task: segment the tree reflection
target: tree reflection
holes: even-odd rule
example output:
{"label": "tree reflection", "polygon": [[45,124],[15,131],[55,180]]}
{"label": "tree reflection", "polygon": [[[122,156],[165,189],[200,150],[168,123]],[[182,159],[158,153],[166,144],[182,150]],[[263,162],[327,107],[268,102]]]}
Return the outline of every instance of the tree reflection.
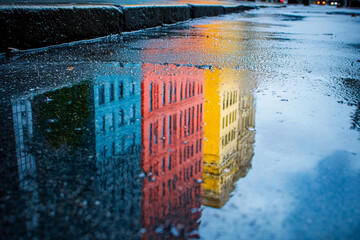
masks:
{"label": "tree reflection", "polygon": [[43,94],[39,96],[35,97],[33,101],[36,107],[34,110],[37,120],[37,127],[47,139],[50,144],[57,148],[65,144],[69,147],[78,147],[82,145],[84,138],[88,135],[86,127],[90,116],[90,109],[89,102],[91,95],[89,83],[83,82],[84,83],[68,88],[64,88]]}

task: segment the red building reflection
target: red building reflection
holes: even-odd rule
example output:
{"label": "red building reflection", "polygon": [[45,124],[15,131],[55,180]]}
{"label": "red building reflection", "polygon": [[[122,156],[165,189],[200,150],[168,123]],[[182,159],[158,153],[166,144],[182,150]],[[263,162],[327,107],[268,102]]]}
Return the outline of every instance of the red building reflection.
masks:
{"label": "red building reflection", "polygon": [[204,106],[203,102],[204,94],[203,85],[204,73],[201,68],[185,66],[144,64],[142,68],[143,77],[141,85],[142,91],[142,143],[143,147],[142,166],[148,177],[144,179],[142,207],[142,217],[144,232],[143,239],[156,239],[165,234],[172,238],[187,238],[191,232],[198,228],[198,220],[201,215],[200,209],[201,203],[201,191],[199,181],[202,176],[202,145],[203,131],[202,124],[204,112]]}

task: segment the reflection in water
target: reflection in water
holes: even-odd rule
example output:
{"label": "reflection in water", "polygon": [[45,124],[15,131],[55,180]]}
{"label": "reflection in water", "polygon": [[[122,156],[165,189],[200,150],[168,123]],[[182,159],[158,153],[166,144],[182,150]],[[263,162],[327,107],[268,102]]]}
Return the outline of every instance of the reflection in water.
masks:
{"label": "reflection in water", "polygon": [[144,179],[142,208],[143,212],[143,227],[146,231],[142,238],[147,239],[158,239],[163,234],[181,239],[187,238],[191,232],[198,229],[198,220],[201,214],[200,209],[201,204],[200,197],[200,184],[194,180],[201,179],[202,163],[202,145],[203,129],[201,124],[203,116],[203,81],[204,77],[203,70],[195,67],[178,67],[174,65],[160,65],[144,64],[143,68],[142,91],[142,107],[143,119],[142,138],[143,142],[142,167],[147,172],[147,178]]}
{"label": "reflection in water", "polygon": [[[345,151],[334,151],[319,161],[314,169],[315,173],[304,172],[299,174],[288,182],[295,187],[292,190],[297,197],[292,204],[297,207],[285,218],[286,225],[289,225],[296,234],[303,239],[359,239],[359,215],[360,189],[358,185],[360,178],[359,170],[354,168],[352,165],[357,160],[355,155]],[[347,208],[341,207],[342,206],[347,206]],[[331,189],[334,191],[327,191]]]}
{"label": "reflection in water", "polygon": [[12,102],[12,108],[13,120],[15,136],[17,159],[17,163],[19,179],[21,189],[27,189],[28,187],[31,189],[31,181],[36,175],[36,165],[34,157],[28,153],[26,144],[30,141],[33,135],[32,110],[30,101],[26,99],[17,99]]}
{"label": "reflection in water", "polygon": [[[247,49],[246,42],[241,40],[248,38],[247,32],[244,32],[244,22],[218,21],[214,20],[211,24],[197,25],[197,29],[207,38],[202,38],[201,49],[214,61],[213,65],[223,66],[221,69],[217,68],[213,68],[205,72],[205,95],[204,136],[203,173],[202,198],[205,205],[213,207],[220,208],[229,200],[231,192],[233,191],[235,182],[241,177],[245,177],[251,166],[251,160],[253,155],[254,131],[253,132],[255,109],[253,96],[250,92],[251,88],[244,73],[238,69],[239,60]],[[222,57],[211,57],[213,55]],[[231,60],[236,57],[236,61]]]}
{"label": "reflection in water", "polygon": [[73,87],[61,89],[35,96],[34,97],[32,102],[33,110],[33,121],[36,129],[46,140],[49,144],[57,149],[65,145],[69,148],[75,149],[82,146],[86,140],[86,137],[89,135],[87,127],[89,121],[93,120],[90,115],[89,102],[92,96],[90,90],[91,86],[86,83],[82,83]]}
{"label": "reflection in water", "polygon": [[141,138],[140,134],[141,130],[141,91],[140,87],[141,71],[141,64],[119,64],[113,63],[106,75],[100,75],[95,77],[94,96],[95,105],[96,133],[96,152],[99,159],[105,159],[110,156],[128,153],[133,153],[140,150],[136,149],[141,143]]}
{"label": "reflection in water", "polygon": [[106,205],[107,214],[110,213],[113,225],[111,230],[112,238],[126,237],[128,239],[136,238],[140,228],[141,208],[141,181],[137,177],[140,171],[141,145],[141,111],[140,107],[141,97],[140,84],[139,80],[141,77],[141,64],[126,64],[112,63],[111,66],[107,66],[107,70],[106,74],[95,77],[94,91],[95,129],[95,141],[96,161],[98,169],[97,175],[98,179],[98,186],[103,196],[103,200],[102,205]]}
{"label": "reflection in water", "polygon": [[358,130],[356,131],[360,132],[360,84],[358,80],[357,79],[349,78],[342,78],[344,79],[340,79],[341,86],[343,91],[342,92],[343,97],[349,106],[356,106],[356,108],[353,113],[351,117],[350,115],[351,121],[351,129]]}
{"label": "reflection in water", "polygon": [[[225,81],[237,78],[231,70],[206,70],[198,67],[167,64],[139,64],[111,62],[103,65],[102,73],[93,73],[91,79],[69,86],[45,92],[36,92],[2,103],[2,113],[1,139],[4,143],[1,149],[1,201],[0,210],[3,217],[2,224],[7,230],[1,234],[8,239],[20,237],[50,239],[61,232],[62,239],[127,239],[196,238],[201,214],[201,185],[205,204],[218,207],[226,202],[236,180],[245,174],[250,165],[254,135],[248,128],[254,125],[253,99],[236,81],[231,84],[221,85]],[[203,147],[203,137],[208,140]],[[199,184],[204,176],[204,185]],[[209,90],[205,91],[204,83]]]}
{"label": "reflection in water", "polygon": [[[1,174],[3,182],[2,182],[1,186],[11,187],[8,185],[17,183],[19,187],[19,190],[29,192],[20,206],[27,210],[23,215],[23,219],[21,219],[20,223],[29,230],[33,230],[38,224],[38,220],[39,216],[36,210],[36,207],[32,206],[34,202],[39,202],[38,185],[36,181],[36,164],[34,156],[29,153],[28,145],[27,145],[33,136],[32,108],[30,100],[21,98],[12,101],[11,105],[12,111],[14,134],[11,134],[15,141],[15,146],[12,151],[5,153],[9,154],[5,159],[3,166],[7,164],[10,168],[10,174],[6,172],[3,174],[9,174],[7,177]],[[13,158],[9,156],[13,154]],[[2,216],[6,216],[5,214],[1,214]],[[6,125],[2,126],[6,128]]]}
{"label": "reflection in water", "polygon": [[[141,65],[111,63],[105,66],[107,75],[94,75],[92,82],[88,81],[69,87],[43,93],[38,93],[12,100],[12,106],[4,116],[14,116],[2,126],[1,139],[5,140],[1,153],[2,162],[7,163],[9,167],[1,169],[1,201],[5,203],[0,207],[3,218],[2,225],[7,226],[4,238],[33,237],[48,239],[60,232],[63,239],[117,239],[121,238],[132,239],[139,238],[141,219],[141,181],[138,177],[140,170],[141,151],[140,90]],[[8,132],[7,137],[2,134]],[[11,146],[14,141],[15,147]]]}
{"label": "reflection in water", "polygon": [[238,76],[239,73],[234,70],[228,69],[215,69],[206,72],[205,95],[205,124],[204,135],[207,141],[204,145],[203,196],[204,204],[210,206],[220,208],[227,202],[234,187],[234,183],[241,177],[245,177],[249,168],[251,167],[251,160],[253,155],[254,131],[250,129],[254,127],[254,117],[255,113],[253,96],[249,92],[250,89],[245,86],[245,81],[240,81],[244,76]]}

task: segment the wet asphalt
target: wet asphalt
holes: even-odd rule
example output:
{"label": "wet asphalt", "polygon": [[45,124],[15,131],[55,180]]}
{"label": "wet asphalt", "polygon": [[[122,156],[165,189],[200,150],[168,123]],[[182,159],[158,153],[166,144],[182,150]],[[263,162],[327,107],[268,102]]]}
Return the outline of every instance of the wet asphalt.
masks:
{"label": "wet asphalt", "polygon": [[360,232],[360,102],[360,20],[356,10],[335,8],[327,6],[290,6],[277,9],[268,8],[236,14],[192,20],[182,23],[97,39],[0,56],[0,98],[1,128],[0,207],[2,239],[70,239],[354,239],[358,239]]}

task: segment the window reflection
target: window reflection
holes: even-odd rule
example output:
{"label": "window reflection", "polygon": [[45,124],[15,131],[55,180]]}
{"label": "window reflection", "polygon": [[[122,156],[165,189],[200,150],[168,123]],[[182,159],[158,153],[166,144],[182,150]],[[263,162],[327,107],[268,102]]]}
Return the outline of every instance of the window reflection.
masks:
{"label": "window reflection", "polygon": [[244,177],[251,166],[251,161],[253,154],[253,146],[255,134],[253,130],[255,123],[255,112],[254,99],[246,82],[245,76],[237,73],[231,69],[214,69],[206,72],[205,85],[205,110],[206,108],[205,117],[204,136],[207,140],[204,145],[203,182],[202,191],[203,202],[205,205],[220,208],[227,202],[234,187],[234,183],[241,177]]}
{"label": "window reflection", "polygon": [[[27,230],[35,232],[48,226],[43,236],[52,236],[59,228],[68,229],[68,219],[73,219],[74,231],[64,233],[70,239],[79,236],[84,229],[92,228],[122,238],[127,235],[147,239],[156,239],[160,232],[170,232],[172,227],[177,229],[180,238],[198,229],[201,212],[201,197],[206,205],[220,207],[229,197],[233,184],[251,166],[252,146],[255,137],[251,129],[254,125],[254,102],[252,96],[236,83],[223,85],[219,82],[233,78],[228,70],[205,70],[197,67],[166,64],[120,64],[115,62],[103,64],[102,74],[92,73],[91,81],[80,81],[73,85],[23,96],[10,101],[6,117],[12,120],[8,125],[2,127],[2,131],[10,133],[5,141],[14,142],[14,147],[6,143],[8,155],[3,158],[12,166],[6,169],[11,175],[2,171],[2,183],[12,183],[18,189],[32,193],[32,197],[24,202],[24,209],[29,208],[28,219],[23,223]],[[85,214],[92,219],[83,224]],[[48,213],[57,212],[55,217]],[[107,223],[98,225],[99,221]],[[77,212],[72,209],[82,209]]]}
{"label": "window reflection", "polygon": [[[0,135],[7,148],[6,156],[1,148],[1,162],[6,161],[9,166],[6,173],[2,169],[1,176],[2,187],[7,187],[11,192],[10,198],[22,209],[27,210],[20,216],[24,218],[16,223],[20,235],[35,236],[41,231],[41,237],[50,238],[58,233],[59,229],[73,229],[62,233],[62,238],[75,239],[81,237],[83,232],[95,228],[92,238],[96,238],[95,234],[103,231],[105,239],[110,239],[110,235],[118,239],[137,235],[141,226],[141,182],[139,178],[141,150],[141,125],[140,116],[141,96],[140,92],[141,64],[126,64],[110,63],[104,65],[106,75],[93,73],[92,81],[86,81],[70,86],[44,92],[38,91],[9,101],[5,117],[11,120],[1,127],[1,133],[9,132],[8,136]],[[19,213],[14,212],[17,208],[10,206],[3,216],[17,217]],[[121,228],[114,229],[112,224],[108,224],[109,220]],[[107,219],[107,224],[98,224]]]}
{"label": "window reflection", "polygon": [[32,189],[36,175],[36,164],[35,159],[33,155],[29,153],[28,144],[31,139],[33,135],[33,123],[31,101],[25,98],[21,98],[12,101],[12,109],[15,138],[16,146],[17,166],[18,170],[19,184],[21,189]]}
{"label": "window reflection", "polygon": [[[142,157],[142,167],[146,172],[148,177],[144,179],[142,207],[143,211],[143,227],[146,231],[142,238],[147,239],[155,239],[160,226],[166,231],[170,231],[171,227],[175,227],[181,236],[197,229],[197,221],[200,217],[199,209],[201,205],[200,196],[200,185],[196,180],[201,180],[202,160],[202,152],[200,147],[195,153],[194,146],[200,146],[203,137],[202,116],[203,95],[200,90],[196,89],[203,85],[204,74],[201,68],[170,65],[161,65],[145,64],[142,68],[143,77],[142,81],[143,103],[142,137],[144,146]],[[162,144],[157,144],[157,136],[161,136]],[[160,94],[152,89],[159,89],[163,89]],[[190,86],[194,87],[191,95]],[[176,93],[177,88],[181,93]],[[162,101],[162,105],[156,104]],[[150,93],[150,96],[145,93]]]}

